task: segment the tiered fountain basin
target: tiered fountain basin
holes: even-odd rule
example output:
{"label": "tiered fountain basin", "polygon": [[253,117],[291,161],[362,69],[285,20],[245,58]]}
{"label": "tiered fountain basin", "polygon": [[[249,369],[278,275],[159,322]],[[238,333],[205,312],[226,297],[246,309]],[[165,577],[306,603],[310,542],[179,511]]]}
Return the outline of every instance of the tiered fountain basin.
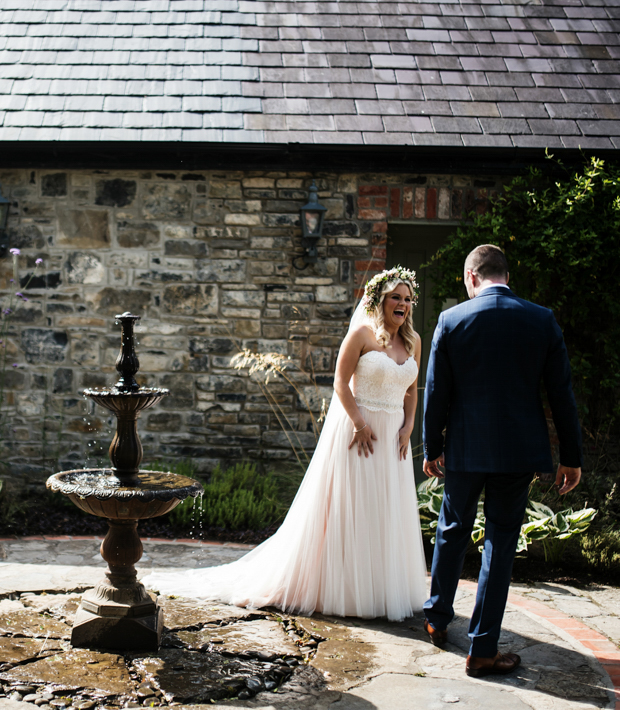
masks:
{"label": "tiered fountain basin", "polygon": [[85,512],[101,517],[113,519],[150,519],[168,513],[189,496],[196,497],[202,493],[202,485],[193,479],[168,472],[159,472],[147,470],[139,470],[135,477],[135,485],[127,486],[116,476],[111,468],[93,468],[66,471],[53,475],[48,481],[49,488],[66,496],[79,508]]}
{"label": "tiered fountain basin", "polygon": [[122,326],[122,346],[115,366],[121,377],[112,388],[84,390],[84,395],[115,414],[117,421],[117,430],[109,450],[112,466],[108,468],[87,468],[60,472],[49,477],[47,487],[66,496],[79,508],[87,512],[108,519],[109,530],[101,545],[101,555],[108,565],[104,580],[83,595],[72,630],[71,643],[77,647],[129,650],[158,650],[163,628],[163,614],[156,597],[151,597],[137,579],[135,565],[142,558],[143,548],[137,532],[137,520],[153,518],[168,513],[186,498],[202,495],[202,485],[193,479],[173,473],[140,469],[143,451],[137,429],[137,419],[142,411],[157,404],[170,391],[163,389],[139,387],[135,379],[139,366],[133,343],[133,326],[139,316],[126,313],[115,317]]}

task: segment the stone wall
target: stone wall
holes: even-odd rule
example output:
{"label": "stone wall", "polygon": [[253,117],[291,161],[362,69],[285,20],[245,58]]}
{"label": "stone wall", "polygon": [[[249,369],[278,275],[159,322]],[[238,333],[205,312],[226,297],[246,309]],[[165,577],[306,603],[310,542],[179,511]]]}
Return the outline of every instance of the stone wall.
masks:
{"label": "stone wall", "polygon": [[[13,479],[41,480],[56,467],[71,468],[107,461],[106,450],[112,435],[112,421],[78,394],[83,388],[113,383],[120,338],[113,316],[126,310],[143,316],[137,337],[143,385],[169,387],[172,395],[143,415],[140,425],[146,458],[194,458],[201,472],[208,473],[217,462],[248,457],[279,461],[293,456],[274,411],[255,381],[231,367],[231,358],[242,348],[291,356],[291,367],[315,372],[320,396],[308,389],[314,409],[330,391],[337,349],[364,279],[384,267],[389,221],[440,221],[460,219],[466,210],[485,209],[490,192],[498,188],[498,180],[458,176],[327,174],[258,172],[0,171],[1,190],[12,202],[8,231],[11,247],[20,248],[18,282],[27,301],[17,297],[5,325],[3,458]],[[300,252],[299,211],[313,177],[319,187],[319,199],[328,209],[318,264],[299,271],[291,265]],[[269,385],[276,402],[309,451],[315,445],[309,414],[291,387],[275,381]],[[13,269],[10,256],[0,261],[0,284],[6,309]],[[36,259],[43,259],[43,270],[32,277]]]}

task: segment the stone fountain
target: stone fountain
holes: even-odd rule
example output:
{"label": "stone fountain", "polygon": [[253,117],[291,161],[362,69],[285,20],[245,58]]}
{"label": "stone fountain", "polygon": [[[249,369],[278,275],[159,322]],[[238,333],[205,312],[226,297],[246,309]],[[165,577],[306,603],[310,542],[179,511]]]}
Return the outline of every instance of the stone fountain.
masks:
{"label": "stone fountain", "polygon": [[137,531],[137,520],[156,517],[169,512],[187,497],[200,495],[203,489],[199,482],[187,477],[166,472],[139,470],[143,452],[137,429],[137,419],[141,411],[153,406],[169,394],[169,390],[140,387],[134,378],[140,366],[134,348],[133,326],[140,317],[127,312],[115,317],[122,327],[121,351],[115,364],[121,379],[111,388],[85,390],[83,394],[114,413],[117,419],[117,430],[109,450],[111,468],[95,468],[64,471],[51,476],[46,486],[65,495],[82,510],[108,519],[109,530],[101,545],[101,556],[109,564],[104,579],[96,587],[85,592],[75,618],[71,638],[74,647],[132,650],[158,650],[163,626],[163,613],[156,598],[152,598],[137,579],[135,565],[142,558],[143,547]]}

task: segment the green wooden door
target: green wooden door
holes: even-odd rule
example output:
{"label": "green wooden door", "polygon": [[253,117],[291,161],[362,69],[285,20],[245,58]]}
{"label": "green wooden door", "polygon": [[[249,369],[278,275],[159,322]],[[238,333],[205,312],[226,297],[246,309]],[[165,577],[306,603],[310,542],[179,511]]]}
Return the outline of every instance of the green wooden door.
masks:
{"label": "green wooden door", "polygon": [[[432,296],[432,282],[420,265],[428,262],[432,256],[455,230],[457,225],[436,225],[390,224],[388,232],[387,269],[399,264],[406,268],[415,270],[420,284],[420,292],[418,304],[413,314],[415,330],[422,336],[422,350],[420,374],[418,380],[418,404],[414,428],[411,440],[416,480],[422,480],[424,476],[422,470],[423,455],[422,432],[422,423],[424,390],[429,352],[436,321]],[[444,308],[455,305],[456,301],[444,303]]]}

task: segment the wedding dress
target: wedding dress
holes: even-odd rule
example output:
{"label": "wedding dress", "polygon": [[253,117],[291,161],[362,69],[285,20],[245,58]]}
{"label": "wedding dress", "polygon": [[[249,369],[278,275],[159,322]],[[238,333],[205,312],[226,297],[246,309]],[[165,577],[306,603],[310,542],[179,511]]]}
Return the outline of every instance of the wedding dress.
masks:
{"label": "wedding dress", "polygon": [[254,608],[274,606],[286,611],[308,615],[315,611],[330,615],[401,620],[420,610],[427,596],[426,573],[410,447],[405,461],[398,458],[398,433],[404,421],[403,403],[406,390],[417,377],[417,364],[412,356],[400,365],[382,351],[369,351],[360,358],[351,382],[353,394],[364,418],[378,439],[373,442],[374,452],[367,458],[358,455],[357,446],[347,449],[353,435],[353,425],[335,393],[314,455],[295,499],[282,525],[274,535],[239,560],[222,566],[172,573],[152,573],[143,580],[147,587],[165,593],[216,600]]}

